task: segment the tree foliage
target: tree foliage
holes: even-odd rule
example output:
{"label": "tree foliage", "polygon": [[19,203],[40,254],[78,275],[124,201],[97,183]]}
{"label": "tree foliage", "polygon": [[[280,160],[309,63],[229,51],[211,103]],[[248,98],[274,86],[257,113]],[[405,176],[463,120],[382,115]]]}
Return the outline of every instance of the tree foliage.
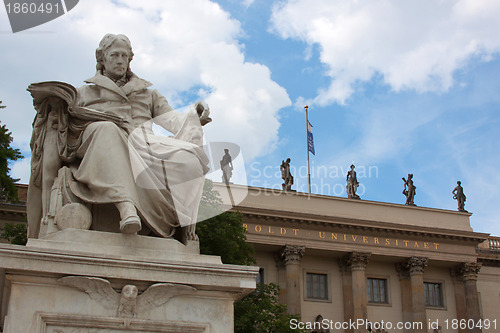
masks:
{"label": "tree foliage", "polygon": [[27,241],[27,233],[26,224],[22,223],[6,223],[0,235],[0,237],[8,241],[12,244],[19,245],[26,245]]}
{"label": "tree foliage", "polygon": [[[11,134],[4,123],[0,128],[0,200],[5,201],[18,201],[17,193],[17,189],[15,183],[20,180],[11,178],[9,174],[10,170],[8,165],[9,161],[13,161],[19,159],[23,157],[19,149],[15,149],[10,146],[13,140]],[[2,105],[2,101],[0,101],[0,109],[6,108]]]}
{"label": "tree foliage", "polygon": [[272,283],[270,284],[259,284],[257,289],[239,301],[235,303],[234,309],[235,321],[234,327],[236,333],[300,333],[305,331],[297,329],[291,329],[290,324],[290,319],[299,319],[299,316],[290,315],[286,313],[287,306],[279,303],[279,293],[280,289],[278,285]]}
{"label": "tree foliage", "polygon": [[246,235],[242,219],[242,214],[238,212],[222,212],[221,207],[222,201],[219,196],[218,192],[213,189],[211,180],[206,180],[205,182],[202,200],[200,204],[200,216],[202,220],[204,216],[213,216],[197,224],[196,231],[199,237],[200,243],[200,252],[204,254],[221,256],[222,262],[226,264],[249,265],[254,264],[255,260],[252,256],[255,252],[251,244],[246,242]]}
{"label": "tree foliage", "polygon": [[[243,227],[243,215],[238,212],[222,212],[221,207],[222,202],[217,191],[213,189],[211,180],[206,180],[200,207],[200,220],[205,216],[213,216],[197,224],[196,231],[200,240],[200,250],[201,254],[219,255],[224,263],[229,264],[249,265],[257,263],[252,256],[255,252],[252,246],[246,242],[246,233]],[[290,332],[301,333],[301,330],[290,330],[290,319],[299,317],[286,314],[287,306],[279,303],[279,286],[275,284],[260,284],[256,290],[234,304],[234,327],[235,333],[286,333]]]}

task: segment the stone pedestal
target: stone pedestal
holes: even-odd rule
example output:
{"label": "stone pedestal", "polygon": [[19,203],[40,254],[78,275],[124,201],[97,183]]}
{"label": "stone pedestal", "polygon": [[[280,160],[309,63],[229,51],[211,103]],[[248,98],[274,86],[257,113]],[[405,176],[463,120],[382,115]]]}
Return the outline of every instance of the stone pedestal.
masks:
{"label": "stone pedestal", "polygon": [[108,332],[113,333],[146,332],[233,332],[233,302],[254,289],[258,268],[221,264],[220,257],[199,255],[198,242],[191,242],[185,246],[176,240],[71,229],[67,229],[43,239],[30,239],[27,246],[0,245],[0,265],[5,271],[4,304],[2,316],[5,315],[4,333],[87,333]]}

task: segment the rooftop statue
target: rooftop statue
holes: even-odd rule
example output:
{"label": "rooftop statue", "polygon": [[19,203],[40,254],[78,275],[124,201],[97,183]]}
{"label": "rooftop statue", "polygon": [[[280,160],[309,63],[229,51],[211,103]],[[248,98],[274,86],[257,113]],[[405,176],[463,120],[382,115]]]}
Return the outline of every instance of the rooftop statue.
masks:
{"label": "rooftop statue", "polygon": [[406,197],[406,205],[416,206],[414,202],[414,198],[416,194],[416,186],[414,186],[413,179],[413,174],[408,174],[408,179],[406,180],[403,176],[402,180],[404,181],[404,188],[403,193]]}
{"label": "rooftop statue", "polygon": [[466,197],[464,193],[463,188],[461,185],[461,181],[457,181],[457,186],[453,189],[452,193],[453,195],[453,199],[456,199],[458,203],[458,211],[463,212],[467,212],[464,207],[465,207]]}
{"label": "rooftop statue", "polygon": [[293,177],[291,173],[290,166],[290,162],[292,161],[288,157],[286,161],[282,161],[282,163],[280,166],[281,175],[284,182],[282,185],[282,189],[285,191],[290,191],[294,181],[293,182]]}
{"label": "rooftop statue", "polygon": [[230,184],[230,179],[232,176],[233,165],[232,162],[232,158],[229,154],[229,149],[224,149],[224,154],[222,159],[220,162],[220,164],[222,172],[222,181],[226,184]]}
{"label": "rooftop statue", "polygon": [[348,171],[346,180],[347,182],[346,189],[348,196],[348,198],[355,199],[360,199],[360,198],[356,193],[359,183],[357,179],[356,171],[354,170],[355,166],[351,164],[350,168],[352,170]]}
{"label": "rooftop statue", "polygon": [[[202,148],[203,126],[210,121],[208,106],[203,102],[196,103],[187,114],[174,111],[163,96],[156,90],[150,89],[151,83],[138,77],[131,71],[130,63],[134,56],[129,39],[124,35],[106,34],[96,50],[97,71],[94,77],[86,80],[87,84],[76,90],[70,85],[60,82],[45,82],[33,84],[28,88],[32,95],[37,113],[33,124],[31,174],[28,198],[28,237],[40,238],[67,227],[90,228],[97,230],[114,230],[127,234],[155,234],[162,237],[176,237],[184,241],[196,239],[194,228],[204,182],[204,176],[208,170],[208,159]],[[152,129],[153,122],[173,133],[173,137],[157,136]]]}

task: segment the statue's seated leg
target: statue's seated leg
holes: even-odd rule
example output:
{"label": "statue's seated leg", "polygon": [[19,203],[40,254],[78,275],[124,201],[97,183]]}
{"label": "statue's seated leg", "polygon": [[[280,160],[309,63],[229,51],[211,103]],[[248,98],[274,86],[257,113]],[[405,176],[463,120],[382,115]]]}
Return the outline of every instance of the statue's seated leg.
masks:
{"label": "statue's seated leg", "polygon": [[84,201],[96,204],[104,204],[113,203],[119,211],[120,217],[120,231],[124,233],[134,233],[141,230],[141,221],[138,215],[135,203],[139,202],[136,182],[132,173],[127,138],[125,132],[113,123],[106,121],[90,123],[84,131],[81,145],[76,156],[81,159],[78,169],[73,171],[75,178],[80,185],[75,187],[76,195]]}
{"label": "statue's seated leg", "polygon": [[141,222],[139,216],[137,215],[137,211],[133,203],[128,201],[117,203],[115,204],[120,214],[120,231],[123,233],[130,234],[135,233],[141,230]]}

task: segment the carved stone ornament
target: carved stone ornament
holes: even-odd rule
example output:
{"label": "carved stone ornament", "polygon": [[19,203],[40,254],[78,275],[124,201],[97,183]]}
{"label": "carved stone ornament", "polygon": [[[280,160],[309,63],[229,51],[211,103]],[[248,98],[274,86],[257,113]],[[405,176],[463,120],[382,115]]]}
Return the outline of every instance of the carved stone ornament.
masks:
{"label": "carved stone ornament", "polygon": [[351,272],[350,267],[347,263],[346,257],[342,257],[338,259],[338,263],[339,269],[342,275],[343,274],[349,273]]}
{"label": "carved stone ornament", "polygon": [[233,167],[231,154],[230,156],[229,153],[229,149],[224,149],[224,154],[220,163],[222,174],[222,180],[226,185],[230,184],[230,179],[232,176]]}
{"label": "carved stone ornament", "polygon": [[359,187],[359,183],[357,179],[356,171],[354,170],[355,166],[351,164],[350,168],[352,169],[347,173],[346,182],[347,182],[346,187],[346,191],[348,195],[348,198],[353,199],[360,199],[359,195],[356,194],[357,188]]}
{"label": "carved stone ornament", "polygon": [[457,266],[454,273],[458,276],[456,277],[463,279],[464,281],[471,280],[477,280],[477,277],[482,265],[481,263],[471,262],[461,263],[458,267]]}
{"label": "carved stone ornament", "polygon": [[466,197],[464,193],[464,191],[460,181],[457,181],[457,186],[453,189],[452,193],[453,195],[453,199],[457,200],[458,204],[458,211],[463,212],[469,212],[463,207],[465,207]]}
{"label": "carved stone ornament", "polygon": [[195,292],[196,288],[186,285],[166,283],[160,283],[152,285],[139,296],[137,286],[133,285],[126,285],[122,288],[121,293],[116,292],[112,287],[109,281],[101,278],[76,276],[68,276],[59,279],[58,282],[78,289],[88,294],[90,298],[99,303],[106,308],[112,310],[116,309],[116,316],[119,317],[131,318],[136,317],[138,312],[143,312],[162,305],[166,303],[172,298],[178,296],[191,294]]}
{"label": "carved stone ornament", "polygon": [[406,199],[406,205],[415,206],[416,206],[414,202],[414,198],[416,194],[416,186],[414,185],[413,178],[413,174],[408,174],[408,179],[402,178],[402,179],[404,183],[403,195],[405,195]]}
{"label": "carved stone ornament", "polygon": [[292,191],[291,187],[294,183],[294,178],[291,173],[290,162],[292,161],[288,157],[286,161],[282,161],[282,164],[280,165],[280,169],[282,176],[283,181],[282,188],[285,191]]}
{"label": "carved stone ornament", "polygon": [[286,264],[298,264],[302,258],[305,252],[305,246],[294,246],[286,245],[280,250],[279,255],[280,259]]}
{"label": "carved stone ornament", "polygon": [[419,274],[423,274],[424,270],[428,263],[428,258],[426,257],[419,257],[413,256],[415,257],[410,257],[407,261],[399,264],[396,264],[396,269],[397,269],[400,276],[400,279],[403,278],[410,276],[408,275]]}
{"label": "carved stone ornament", "polygon": [[[316,329],[316,327],[317,326],[320,326],[321,327],[324,320],[324,317],[320,314],[316,316],[315,321],[315,329],[310,333],[330,333],[330,330],[327,328],[322,328]],[[318,323],[317,325],[316,324],[317,323]]]}
{"label": "carved stone ornament", "polygon": [[352,270],[362,270],[366,269],[371,253],[365,252],[351,252],[340,260],[339,265],[341,268],[344,267],[348,267]]}
{"label": "carved stone ornament", "polygon": [[[174,111],[158,90],[150,89],[151,83],[136,76],[130,69],[133,54],[130,40],[125,35],[105,34],[96,50],[97,73],[78,89],[68,83],[52,81],[33,83],[28,87],[36,113],[33,125],[32,139],[31,172],[27,202],[28,238],[41,238],[68,228],[88,229],[90,223],[99,231],[115,230],[125,234],[153,234],[165,238],[175,238],[185,244],[189,241],[198,241],[195,230],[199,205],[209,161],[203,149],[203,126],[211,121],[209,106],[202,100],[190,106],[187,112]],[[156,135],[153,130],[153,124],[157,124],[175,136]],[[119,61],[110,56],[113,52],[123,54]],[[107,213],[111,209],[116,209],[118,214]]]}
{"label": "carved stone ornament", "polygon": [[410,273],[408,269],[407,268],[407,263],[405,262],[401,262],[403,263],[396,263],[395,266],[397,272],[400,280],[405,279],[409,279],[410,277]]}

